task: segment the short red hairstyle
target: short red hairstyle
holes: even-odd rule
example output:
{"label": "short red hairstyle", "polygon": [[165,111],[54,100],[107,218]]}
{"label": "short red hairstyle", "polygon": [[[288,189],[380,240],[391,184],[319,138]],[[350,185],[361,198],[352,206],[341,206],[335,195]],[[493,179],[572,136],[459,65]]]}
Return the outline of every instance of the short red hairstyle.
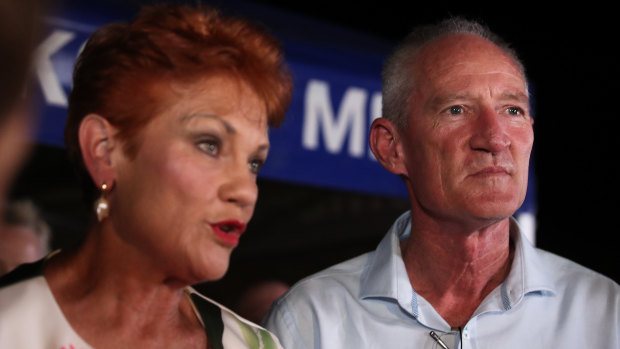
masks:
{"label": "short red hairstyle", "polygon": [[72,91],[69,98],[68,115],[65,130],[65,143],[70,158],[78,168],[79,175],[83,181],[87,201],[92,199],[94,185],[84,166],[78,139],[78,132],[81,121],[88,114],[95,113],[105,118],[119,130],[119,137],[125,141],[127,155],[134,156],[139,144],[139,132],[163,106],[159,96],[151,88],[157,84],[174,82],[189,84],[216,74],[227,74],[248,84],[265,103],[269,126],[280,126],[290,102],[292,85],[292,78],[284,61],[280,43],[263,28],[245,19],[221,16],[216,9],[206,6],[195,6],[162,4],[144,7],[130,23],[115,23],[103,26],[91,35],[77,61],[74,70]]}

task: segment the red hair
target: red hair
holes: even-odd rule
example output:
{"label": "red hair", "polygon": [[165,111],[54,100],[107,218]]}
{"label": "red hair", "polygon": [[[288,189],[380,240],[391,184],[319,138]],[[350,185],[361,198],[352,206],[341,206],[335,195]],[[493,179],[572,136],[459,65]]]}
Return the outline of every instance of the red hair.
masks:
{"label": "red hair", "polygon": [[103,26],[91,35],[75,65],[65,133],[65,143],[70,157],[78,166],[85,183],[85,188],[90,187],[91,195],[94,185],[84,167],[78,140],[79,125],[86,114],[95,113],[105,118],[119,130],[119,136],[126,144],[125,151],[133,157],[139,145],[139,132],[164,106],[161,95],[155,92],[155,86],[172,82],[187,84],[218,74],[227,74],[248,84],[264,102],[270,127],[282,124],[291,96],[292,80],[283,58],[280,43],[261,27],[244,19],[221,16],[215,9],[205,6],[154,5],[145,7],[129,24],[115,23]]}

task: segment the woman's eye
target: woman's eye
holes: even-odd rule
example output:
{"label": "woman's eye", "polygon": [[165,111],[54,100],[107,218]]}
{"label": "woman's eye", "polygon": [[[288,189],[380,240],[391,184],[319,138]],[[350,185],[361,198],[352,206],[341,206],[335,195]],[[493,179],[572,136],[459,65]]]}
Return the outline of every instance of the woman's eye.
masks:
{"label": "woman's eye", "polygon": [[464,111],[462,106],[458,106],[459,105],[455,106],[451,106],[448,110],[449,114],[454,115],[462,114],[463,112]]}
{"label": "woman's eye", "polygon": [[257,174],[264,164],[264,161],[260,159],[256,159],[251,161],[250,161],[248,165],[249,168],[252,173]]}
{"label": "woman's eye", "polygon": [[198,143],[198,147],[204,152],[208,154],[213,156],[217,156],[219,152],[220,148],[220,143],[216,140],[206,140]]}

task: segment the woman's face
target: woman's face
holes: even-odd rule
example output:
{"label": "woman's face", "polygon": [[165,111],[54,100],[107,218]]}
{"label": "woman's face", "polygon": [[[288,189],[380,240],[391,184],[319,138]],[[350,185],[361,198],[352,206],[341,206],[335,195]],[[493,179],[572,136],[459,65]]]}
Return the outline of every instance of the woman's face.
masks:
{"label": "woman's face", "polygon": [[129,158],[122,152],[115,152],[118,164],[114,186],[110,198],[111,208],[110,219],[121,239],[165,273],[186,283],[192,283],[222,278],[228,268],[230,256],[253,213],[257,195],[256,175],[268,154],[267,118],[264,104],[246,84],[225,76],[216,76],[185,87],[172,86],[161,99],[168,103],[161,113],[153,118],[140,133],[141,144],[135,158]]}

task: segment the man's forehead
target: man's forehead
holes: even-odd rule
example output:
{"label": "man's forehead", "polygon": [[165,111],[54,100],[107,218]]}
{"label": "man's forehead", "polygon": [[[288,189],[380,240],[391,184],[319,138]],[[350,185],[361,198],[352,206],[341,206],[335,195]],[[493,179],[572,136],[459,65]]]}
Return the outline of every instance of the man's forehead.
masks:
{"label": "man's forehead", "polygon": [[525,80],[518,66],[515,61],[499,47],[487,40],[479,36],[471,34],[457,33],[459,34],[449,34],[438,38],[421,47],[416,56],[414,71],[421,73],[440,74],[446,70],[486,72],[490,74],[495,73],[502,73],[514,75],[523,80]]}
{"label": "man's forehead", "polygon": [[460,91],[466,91],[472,84],[481,82],[498,89],[501,94],[509,93],[527,95],[527,88],[524,76],[515,62],[497,46],[483,38],[470,34],[452,34],[437,39],[421,48],[414,63],[413,70],[416,89],[431,89],[448,90],[451,94]]}

